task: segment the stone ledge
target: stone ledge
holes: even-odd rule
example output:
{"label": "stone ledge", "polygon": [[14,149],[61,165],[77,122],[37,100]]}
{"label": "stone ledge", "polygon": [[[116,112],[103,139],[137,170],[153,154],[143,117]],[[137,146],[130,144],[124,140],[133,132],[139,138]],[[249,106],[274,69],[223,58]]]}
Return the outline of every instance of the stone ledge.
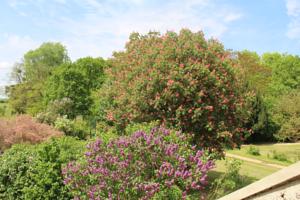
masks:
{"label": "stone ledge", "polygon": [[[291,183],[295,183],[297,184],[295,185],[300,187],[299,182],[300,178],[300,162],[297,163],[292,165],[272,174],[243,188],[225,196],[219,199],[220,200],[237,200],[250,199],[254,199],[264,193],[268,193],[268,191],[272,192],[271,191],[284,186],[284,185],[288,185]],[[300,188],[299,189],[299,196],[300,194]]]}

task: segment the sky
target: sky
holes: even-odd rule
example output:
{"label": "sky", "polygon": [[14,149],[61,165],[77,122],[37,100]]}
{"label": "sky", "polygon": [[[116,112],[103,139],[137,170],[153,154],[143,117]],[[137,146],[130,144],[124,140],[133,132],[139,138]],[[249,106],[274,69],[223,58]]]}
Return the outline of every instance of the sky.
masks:
{"label": "sky", "polygon": [[215,38],[222,42],[226,49],[255,51],[261,54],[265,52],[280,52],[300,55],[300,0],[0,0],[0,87],[12,83],[9,75],[14,63],[21,61],[22,57],[27,51],[37,48],[44,42],[60,42],[65,45],[72,60],[88,56],[109,58],[113,52],[122,50],[131,32],[146,33],[150,31],[159,31],[163,33],[167,31],[178,31],[182,28],[188,28],[194,31],[203,31],[207,38]]}

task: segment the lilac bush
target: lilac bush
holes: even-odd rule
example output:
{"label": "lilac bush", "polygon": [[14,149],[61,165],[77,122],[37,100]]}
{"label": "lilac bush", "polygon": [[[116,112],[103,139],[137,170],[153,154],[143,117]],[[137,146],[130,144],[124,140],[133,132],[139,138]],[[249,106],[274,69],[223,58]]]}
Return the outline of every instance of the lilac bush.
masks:
{"label": "lilac bush", "polygon": [[182,133],[168,130],[162,127],[155,127],[148,133],[139,130],[130,136],[117,138],[105,143],[99,139],[87,146],[88,151],[86,152],[84,161],[80,162],[71,162],[63,169],[64,179],[64,183],[69,187],[73,194],[75,199],[143,199],[158,198],[169,199],[173,189],[179,192],[178,199],[187,199],[191,194],[201,196],[201,192],[207,184],[207,173],[214,165],[213,161],[208,159],[204,151],[198,150],[189,144],[190,137]]}

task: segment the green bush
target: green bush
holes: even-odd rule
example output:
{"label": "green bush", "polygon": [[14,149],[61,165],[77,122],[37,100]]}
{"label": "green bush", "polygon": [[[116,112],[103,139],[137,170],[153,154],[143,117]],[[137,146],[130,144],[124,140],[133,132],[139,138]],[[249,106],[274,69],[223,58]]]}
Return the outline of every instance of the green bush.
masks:
{"label": "green bush", "polygon": [[68,98],[64,98],[60,100],[55,100],[49,103],[46,109],[42,112],[37,114],[36,118],[39,122],[44,123],[51,124],[49,125],[54,125],[55,120],[61,116],[67,116],[70,112],[71,114],[72,104],[73,104],[71,100]]}
{"label": "green bush", "polygon": [[69,119],[65,116],[61,117],[58,117],[54,123],[55,128],[63,132],[68,136],[71,136],[76,137],[80,139],[85,139],[88,137],[90,128],[89,127],[86,121],[85,121],[81,118],[79,118],[79,117],[73,120]]}
{"label": "green bush", "polygon": [[1,102],[0,104],[0,117],[1,117],[5,116],[6,112],[6,107],[8,106],[4,105],[1,105]]}
{"label": "green bush", "polygon": [[247,153],[251,155],[258,156],[260,155],[260,151],[259,148],[251,145],[247,150]]}
{"label": "green bush", "polygon": [[31,146],[23,145],[14,145],[11,149],[7,150],[4,154],[0,156],[0,199],[24,199],[24,192],[23,190],[26,185],[30,185],[33,183],[26,177],[26,173],[29,169],[32,162],[36,157],[36,153]]}
{"label": "green bush", "polygon": [[194,133],[194,142],[203,147],[215,152],[222,152],[223,146],[237,146],[244,138],[244,131],[241,127],[243,119],[240,115],[243,98],[238,92],[238,87],[234,70],[234,62],[230,53],[224,50],[223,45],[214,40],[206,40],[201,32],[194,33],[184,29],[178,34],[174,32],[168,32],[163,35],[151,32],[146,35],[132,34],[124,52],[115,53],[111,61],[112,67],[108,69],[108,79],[105,86],[101,90],[102,105],[108,106],[103,108],[106,115],[106,120],[116,125],[119,129],[124,130],[129,123],[149,122],[158,120],[168,126],[180,129],[184,132]]}
{"label": "green bush", "polygon": [[125,130],[125,134],[128,135],[129,135],[133,133],[135,133],[135,132],[140,130],[141,131],[149,132],[151,131],[153,127],[155,127],[159,125],[159,122],[157,121],[153,121],[151,122],[137,123],[133,123],[128,125]]}
{"label": "green bush", "polygon": [[69,137],[58,138],[38,145],[15,145],[4,153],[0,158],[0,199],[12,199],[16,200],[23,199],[71,199],[71,197],[68,188],[64,186],[61,171],[62,166],[68,162],[76,159],[77,160],[84,149],[85,143]]}
{"label": "green bush", "polygon": [[208,199],[217,199],[238,189],[246,185],[246,183],[243,178],[239,173],[239,172],[241,168],[242,161],[234,159],[226,159],[226,164],[225,162],[226,169],[225,173],[220,177],[216,179],[215,180],[212,184],[211,190],[210,190],[208,195]]}
{"label": "green bush", "polygon": [[272,159],[273,159],[284,162],[290,162],[287,157],[284,153],[280,153],[275,150],[272,150],[271,154],[272,152]]}
{"label": "green bush", "polygon": [[95,138],[100,138],[106,145],[110,140],[114,139],[116,139],[120,136],[119,135],[115,127],[107,125],[105,122],[100,122],[98,123],[97,124],[96,130],[96,134]]}

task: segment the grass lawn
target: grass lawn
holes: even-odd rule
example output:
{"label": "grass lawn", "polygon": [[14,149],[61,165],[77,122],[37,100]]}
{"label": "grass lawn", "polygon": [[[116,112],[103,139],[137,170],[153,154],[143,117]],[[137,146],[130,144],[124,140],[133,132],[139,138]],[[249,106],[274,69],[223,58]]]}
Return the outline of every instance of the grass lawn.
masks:
{"label": "grass lawn", "polygon": [[[290,144],[273,144],[255,145],[251,145],[254,147],[258,149],[259,149],[260,155],[255,156],[248,153],[247,151],[250,147],[250,145],[243,145],[240,149],[228,150],[227,152],[229,153],[238,155],[263,161],[269,163],[279,164],[285,166],[287,166],[298,161],[300,161],[300,143],[292,143]],[[276,153],[279,158],[274,158],[274,156],[276,157]]]}
{"label": "grass lawn", "polygon": [[[280,169],[276,168],[259,164],[246,161],[242,161],[242,163],[240,171],[240,175],[244,176],[250,179],[252,179],[252,182],[258,180],[275,172],[279,170]],[[212,171],[223,173],[226,171],[225,164],[225,160],[221,160],[216,162],[216,168],[213,170]]]}
{"label": "grass lawn", "polygon": [[[248,161],[241,161],[241,165],[239,173],[242,180],[242,182],[238,184],[227,187],[224,191],[220,190],[221,192],[221,196],[228,194],[243,187],[263,178],[281,169],[271,166],[267,165],[267,163],[278,164],[283,166],[287,166],[300,160],[300,143],[293,144],[272,144],[256,145],[252,145],[254,148],[259,149],[260,155],[255,156],[248,153],[247,151],[251,145],[243,145],[240,149],[229,150],[225,152],[237,155],[244,157],[255,159],[263,161],[262,163],[256,163]],[[228,169],[226,169],[225,160],[218,160],[216,163],[216,168],[210,171],[208,175],[209,177],[209,182],[211,183],[218,178],[222,177],[227,171],[228,174]],[[275,155],[276,153],[282,160],[274,159],[274,151],[276,151]],[[234,158],[227,157],[226,160],[230,160]]]}

